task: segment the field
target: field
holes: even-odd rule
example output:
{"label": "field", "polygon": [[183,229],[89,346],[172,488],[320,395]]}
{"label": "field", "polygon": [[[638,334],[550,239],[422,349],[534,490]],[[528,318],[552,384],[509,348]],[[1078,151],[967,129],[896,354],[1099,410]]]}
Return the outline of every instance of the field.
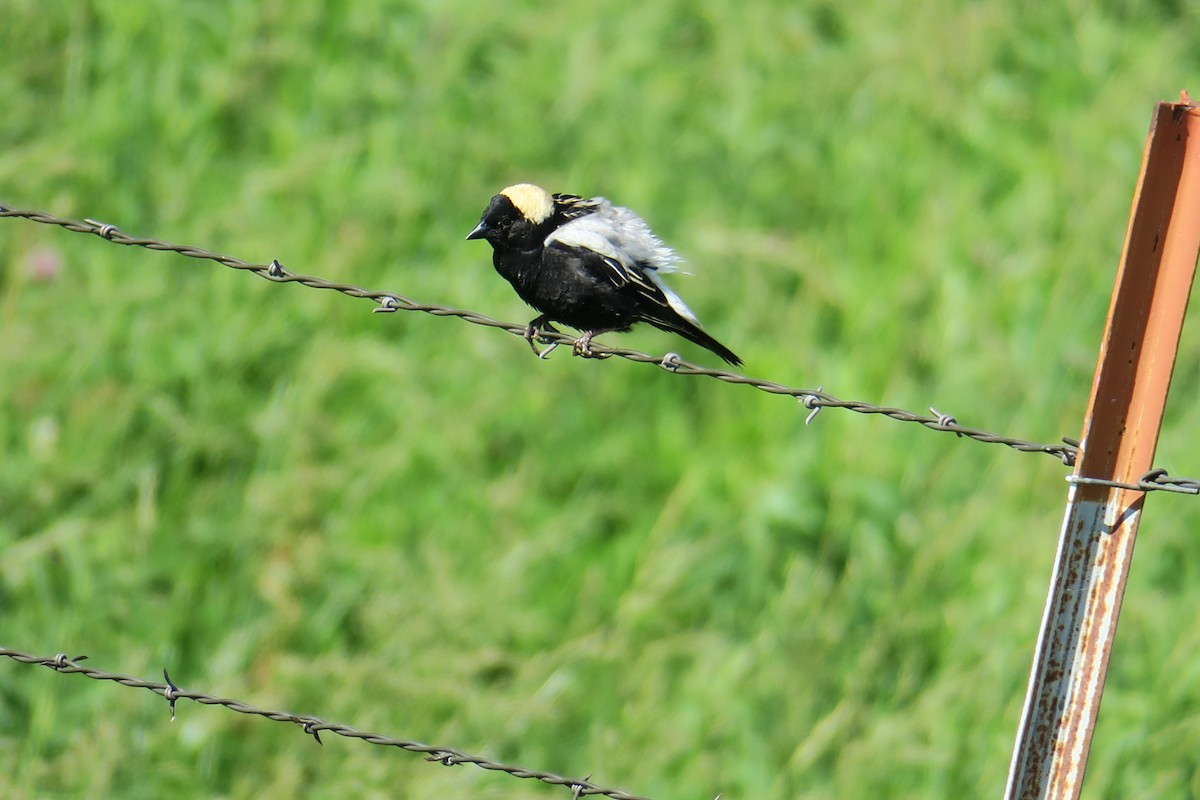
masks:
{"label": "field", "polygon": [[[1068,488],[1057,460],[829,408],[808,426],[796,401],[619,359],[533,358],[524,342],[501,332],[419,313],[371,314],[371,303],[18,220],[0,220],[0,645],[39,654],[87,653],[91,665],[199,690],[577,777],[655,798],[961,798],[1001,794]],[[7,0],[0,25],[0,202],[114,224],[126,231],[523,323],[533,316],[492,268],[487,245],[463,240],[494,192],[517,180],[614,200],[637,210],[688,262],[674,286],[753,376],[924,413],[930,404],[970,425],[1047,442],[1079,434],[1152,104],[1200,88],[1197,2],[1017,3],[636,2],[554,3],[83,2]],[[0,787],[3,797],[567,798],[567,790],[338,738],[181,701],[173,724],[160,697],[0,659]],[[1200,504],[1163,493],[1149,498],[1084,791],[1088,798],[1196,798],[1200,784]],[[1200,330],[1187,326],[1157,462],[1176,475],[1200,475]],[[711,354],[649,327],[598,340],[718,367]]]}

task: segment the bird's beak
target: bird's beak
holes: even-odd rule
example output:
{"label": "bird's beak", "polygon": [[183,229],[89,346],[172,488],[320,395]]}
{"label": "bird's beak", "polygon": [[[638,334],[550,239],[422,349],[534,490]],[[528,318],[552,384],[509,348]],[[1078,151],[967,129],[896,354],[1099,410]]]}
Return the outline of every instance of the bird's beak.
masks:
{"label": "bird's beak", "polygon": [[489,226],[482,220],[468,235],[465,239],[470,240],[484,238],[490,231]]}

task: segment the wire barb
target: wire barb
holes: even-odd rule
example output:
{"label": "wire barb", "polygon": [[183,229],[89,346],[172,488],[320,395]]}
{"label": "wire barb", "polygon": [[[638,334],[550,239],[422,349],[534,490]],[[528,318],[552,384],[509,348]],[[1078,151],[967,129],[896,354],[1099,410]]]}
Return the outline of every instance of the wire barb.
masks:
{"label": "wire barb", "polygon": [[823,386],[819,386],[815,392],[798,396],[797,400],[811,412],[805,417],[804,423],[807,428],[824,406],[822,402],[823,396]]}
{"label": "wire barb", "polygon": [[301,725],[304,733],[313,737],[318,745],[323,745],[320,736],[320,726],[324,724],[321,720],[314,718],[298,718],[294,721]]}
{"label": "wire barb", "polygon": [[119,229],[114,225],[87,218],[85,218],[85,222],[93,226],[92,232],[106,239],[111,241],[116,233],[120,233]]}
{"label": "wire barb", "polygon": [[48,658],[0,647],[0,655],[19,663],[46,666],[62,674],[78,674],[93,680],[112,682],[125,687],[147,689],[167,699],[171,704],[173,720],[175,700],[189,699],[201,704],[221,706],[232,712],[300,725],[304,732],[311,735],[321,744],[319,733],[326,730],[342,737],[361,740],[374,745],[393,747],[425,756],[429,760],[449,766],[469,764],[484,770],[504,773],[516,778],[536,780],[551,785],[571,787],[579,785],[583,794],[604,796],[616,800],[650,800],[645,797],[591,783],[590,778],[574,779],[553,773],[505,764],[448,747],[427,745],[420,742],[389,737],[356,729],[347,725],[327,723],[316,717],[301,716],[282,711],[261,709],[241,701],[193,691],[182,692],[171,680],[165,668],[163,672],[165,683],[146,681],[132,676],[81,666],[77,663],[87,656],[68,658],[64,652]]}
{"label": "wire barb", "polygon": [[959,427],[957,419],[952,415],[942,413],[931,405],[928,410],[937,417],[936,423],[938,429],[953,430],[960,439],[963,435],[961,431],[956,429]]}
{"label": "wire barb", "polygon": [[[576,783],[571,785],[572,800],[579,800],[583,793],[585,787],[585,783]],[[590,774],[583,779],[584,782],[590,781],[591,776]]]}
{"label": "wire barb", "polygon": [[[21,218],[37,223],[57,226],[73,232],[97,234],[116,244],[177,253],[185,257],[211,261],[231,269],[248,271],[272,281],[294,283],[311,288],[334,291],[352,297],[372,300],[378,304],[377,313],[401,310],[422,312],[441,317],[456,317],[471,324],[503,330],[515,336],[529,338],[529,326],[500,321],[473,311],[440,305],[420,303],[393,292],[381,292],[286,271],[278,261],[267,264],[254,264],[200,248],[157,240],[132,237],[113,225],[92,220],[78,221],[60,218],[44,212],[19,209],[0,203],[0,218]],[[670,360],[670,372],[680,375],[702,376],[733,384],[743,385],[768,393],[794,397],[814,412],[823,407],[834,407],[865,415],[880,415],[896,421],[918,424],[928,429],[953,433],[958,437],[985,443],[1002,445],[1021,452],[1044,453],[1059,459],[1066,466],[1074,466],[1079,450],[1079,444],[1064,437],[1062,444],[1046,444],[959,425],[954,417],[931,410],[933,417],[861,401],[842,400],[822,391],[792,387],[723,370],[706,368],[676,358]],[[574,337],[561,333],[547,325],[537,335],[537,341],[551,346],[538,354],[543,358],[559,344],[570,343],[577,354],[598,358],[617,356],[633,361],[665,367],[666,357],[593,343],[586,337]],[[1145,491],[1155,489],[1190,493],[1185,487],[1194,481],[1176,481],[1169,484],[1146,482]],[[816,414],[808,414],[806,424],[811,422]]]}
{"label": "wire barb", "polygon": [[372,310],[372,313],[391,313],[400,309],[401,307],[398,301],[393,296],[385,296],[379,300],[380,306]]}
{"label": "wire barb", "polygon": [[63,671],[70,667],[74,667],[76,662],[85,660],[89,657],[85,655],[80,655],[70,659],[65,653],[58,653],[44,665],[58,671]]}
{"label": "wire barb", "polygon": [[167,668],[163,668],[163,675],[166,686],[162,694],[169,704],[170,716],[172,723],[176,718],[176,702],[179,697],[179,689],[172,681],[169,676]]}

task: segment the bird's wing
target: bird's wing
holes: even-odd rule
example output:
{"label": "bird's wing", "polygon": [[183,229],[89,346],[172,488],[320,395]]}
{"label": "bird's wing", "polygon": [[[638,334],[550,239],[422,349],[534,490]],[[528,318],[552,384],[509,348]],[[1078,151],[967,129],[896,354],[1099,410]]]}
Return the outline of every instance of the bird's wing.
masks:
{"label": "bird's wing", "polygon": [[677,271],[678,257],[653,234],[645,222],[627,209],[612,206],[600,198],[594,198],[603,202],[593,212],[570,221],[553,231],[545,241],[545,246],[589,251],[601,257],[592,263],[597,263],[607,279],[620,289],[626,288],[698,325],[696,317],[679,296],[663,283],[659,273]]}
{"label": "bird's wing", "polygon": [[603,198],[586,199],[577,195],[565,194],[553,194],[555,214],[557,218],[557,227],[570,221],[595,212],[605,205],[611,205]]}
{"label": "bird's wing", "polygon": [[549,234],[545,242],[546,246],[557,241],[569,247],[578,247],[592,250],[629,266],[636,266],[646,270],[657,270],[665,273],[679,271],[679,256],[654,234],[644,220],[627,208],[613,206],[606,198],[597,197],[586,200],[567,195],[556,195],[556,212],[562,215],[565,221]]}

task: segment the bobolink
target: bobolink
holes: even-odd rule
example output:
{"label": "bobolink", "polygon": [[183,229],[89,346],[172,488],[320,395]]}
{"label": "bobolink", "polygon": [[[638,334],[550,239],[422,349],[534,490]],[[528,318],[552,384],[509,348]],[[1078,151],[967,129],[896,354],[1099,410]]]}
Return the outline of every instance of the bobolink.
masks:
{"label": "bobolink", "polygon": [[468,239],[485,239],[494,247],[493,262],[497,271],[512,284],[520,297],[541,314],[527,325],[526,336],[531,345],[542,330],[553,330],[552,322],[562,323],[582,331],[574,346],[575,353],[589,356],[592,337],[606,332],[627,331],[637,322],[646,322],[703,346],[737,367],[742,359],[701,329],[696,317],[679,296],[664,283],[660,274],[678,271],[679,257],[658,239],[646,223],[629,209],[615,206],[601,196],[588,199],[573,195],[551,194],[540,187],[525,183],[510,186],[495,195]]}

